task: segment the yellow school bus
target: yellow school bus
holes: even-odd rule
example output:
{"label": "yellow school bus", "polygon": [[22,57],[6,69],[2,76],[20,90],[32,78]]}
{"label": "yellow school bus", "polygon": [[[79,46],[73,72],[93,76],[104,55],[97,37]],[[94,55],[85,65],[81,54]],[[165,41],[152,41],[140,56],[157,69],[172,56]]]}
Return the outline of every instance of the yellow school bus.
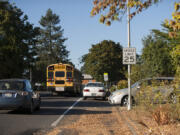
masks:
{"label": "yellow school bus", "polygon": [[52,64],[48,66],[47,67],[47,89],[50,90],[55,93],[68,93],[81,94],[82,83],[81,78],[82,80],[82,75],[80,71],[75,68],[71,65],[70,64],[56,63],[57,64]]}

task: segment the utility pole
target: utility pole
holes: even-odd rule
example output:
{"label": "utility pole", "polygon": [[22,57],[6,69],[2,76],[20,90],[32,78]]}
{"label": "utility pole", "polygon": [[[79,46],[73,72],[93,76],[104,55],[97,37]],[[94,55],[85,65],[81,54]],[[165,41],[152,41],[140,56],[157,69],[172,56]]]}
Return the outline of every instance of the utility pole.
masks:
{"label": "utility pole", "polygon": [[[131,67],[129,63],[128,65],[128,103],[127,110],[131,110],[131,81],[130,81]],[[128,47],[129,49],[131,44],[130,41],[130,8],[128,6],[129,0],[127,0],[127,15],[128,29]]]}

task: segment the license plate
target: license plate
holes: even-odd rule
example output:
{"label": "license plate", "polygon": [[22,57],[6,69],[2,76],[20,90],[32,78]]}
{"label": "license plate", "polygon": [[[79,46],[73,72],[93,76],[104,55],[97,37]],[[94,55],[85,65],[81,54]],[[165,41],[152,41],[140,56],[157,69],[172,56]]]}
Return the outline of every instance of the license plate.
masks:
{"label": "license plate", "polygon": [[64,87],[56,87],[56,91],[64,91]]}
{"label": "license plate", "polygon": [[4,97],[8,97],[8,98],[12,97],[12,94],[10,93],[6,93],[5,92]]}
{"label": "license plate", "polygon": [[90,95],[95,96],[96,96],[96,93],[93,93]]}

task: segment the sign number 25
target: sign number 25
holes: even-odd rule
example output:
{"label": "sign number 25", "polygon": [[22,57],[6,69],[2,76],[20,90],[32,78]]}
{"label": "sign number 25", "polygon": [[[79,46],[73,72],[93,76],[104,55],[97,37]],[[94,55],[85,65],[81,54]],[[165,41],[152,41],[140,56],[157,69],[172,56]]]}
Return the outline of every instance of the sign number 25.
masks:
{"label": "sign number 25", "polygon": [[136,64],[136,48],[123,48],[123,64]]}

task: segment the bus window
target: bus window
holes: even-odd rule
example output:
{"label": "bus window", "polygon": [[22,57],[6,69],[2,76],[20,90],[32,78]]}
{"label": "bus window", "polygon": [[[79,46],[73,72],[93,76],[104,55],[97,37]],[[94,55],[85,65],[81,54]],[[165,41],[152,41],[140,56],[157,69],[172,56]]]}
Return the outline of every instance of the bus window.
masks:
{"label": "bus window", "polygon": [[53,76],[53,72],[48,72],[48,78],[51,78],[52,80]]}
{"label": "bus window", "polygon": [[67,65],[66,70],[72,71],[72,67],[68,66]]}
{"label": "bus window", "polygon": [[72,72],[67,72],[66,74],[67,78],[72,78]]}
{"label": "bus window", "polygon": [[48,68],[49,72],[50,70],[54,70],[54,66],[49,66]]}
{"label": "bus window", "polygon": [[57,71],[55,74],[56,77],[64,77],[65,75],[64,71]]}

